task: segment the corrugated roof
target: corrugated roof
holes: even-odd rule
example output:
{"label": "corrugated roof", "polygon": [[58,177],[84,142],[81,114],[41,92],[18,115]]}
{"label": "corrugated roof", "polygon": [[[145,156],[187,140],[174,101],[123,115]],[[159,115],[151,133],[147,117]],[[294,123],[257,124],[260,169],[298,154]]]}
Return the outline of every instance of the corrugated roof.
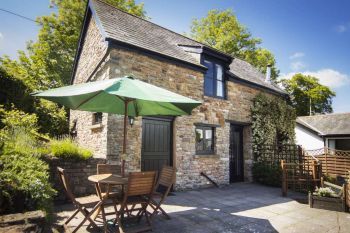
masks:
{"label": "corrugated roof", "polygon": [[336,113],[334,114],[317,115],[311,116],[307,116],[297,117],[297,123],[301,124],[302,125],[315,131],[319,132],[320,135],[344,135],[349,134],[350,136],[350,113]]}
{"label": "corrugated roof", "polygon": [[[153,23],[120,10],[99,0],[89,0],[98,19],[106,38],[121,42],[135,46],[170,57],[190,63],[198,66],[202,66],[197,59],[187,52],[180,45],[184,45],[196,47],[202,47],[210,48],[210,47]],[[277,86],[264,82],[264,75],[250,64],[242,60],[235,58],[230,66],[230,72],[237,76],[239,78],[282,94],[287,94]]]}

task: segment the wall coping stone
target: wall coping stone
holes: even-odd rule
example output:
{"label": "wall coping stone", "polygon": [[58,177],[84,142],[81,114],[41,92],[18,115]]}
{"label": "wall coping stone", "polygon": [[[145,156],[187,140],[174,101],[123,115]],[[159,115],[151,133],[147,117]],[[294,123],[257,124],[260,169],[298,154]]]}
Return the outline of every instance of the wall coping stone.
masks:
{"label": "wall coping stone", "polygon": [[91,125],[90,128],[92,130],[96,129],[100,129],[104,127],[105,126],[101,123],[99,123],[97,124]]}
{"label": "wall coping stone", "polygon": [[220,156],[216,154],[204,155],[196,155],[198,154],[192,156],[196,159],[220,159]]}

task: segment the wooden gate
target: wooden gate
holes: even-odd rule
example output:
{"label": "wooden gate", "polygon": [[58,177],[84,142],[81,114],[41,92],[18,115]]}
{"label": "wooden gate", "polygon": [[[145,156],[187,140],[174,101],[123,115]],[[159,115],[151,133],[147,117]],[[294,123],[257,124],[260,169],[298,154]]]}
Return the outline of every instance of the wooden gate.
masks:
{"label": "wooden gate", "polygon": [[143,118],[142,127],[142,142],[141,165],[141,171],[160,171],[163,165],[172,165],[172,118]]}

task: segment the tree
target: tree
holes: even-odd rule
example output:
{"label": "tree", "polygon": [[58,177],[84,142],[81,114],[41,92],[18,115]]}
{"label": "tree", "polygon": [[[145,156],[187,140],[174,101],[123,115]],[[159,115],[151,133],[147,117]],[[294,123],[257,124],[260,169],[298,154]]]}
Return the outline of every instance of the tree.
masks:
{"label": "tree", "polygon": [[[75,55],[86,6],[86,1],[80,0],[51,0],[51,8],[57,8],[57,12],[50,14],[52,15],[38,17],[36,20],[40,26],[38,37],[36,42],[30,41],[28,42],[26,51],[18,51],[18,60],[13,60],[6,56],[0,58],[0,65],[2,72],[1,82],[5,81],[21,83],[24,85],[25,93],[28,96],[31,92],[60,86],[69,84]],[[67,123],[66,114],[63,114],[62,109],[55,104],[44,100],[35,100],[35,106],[33,110],[22,109],[26,111],[38,113],[39,123],[43,132],[57,133],[61,133],[67,129]],[[142,3],[137,5],[134,0],[106,0],[106,2],[123,10],[141,17],[146,18]],[[10,78],[4,79],[5,76]]]}
{"label": "tree", "polygon": [[258,38],[253,38],[248,29],[240,23],[232,11],[230,10],[221,11],[217,10],[210,10],[205,18],[192,20],[190,37],[209,46],[244,60],[252,64],[262,72],[265,73],[267,65],[271,65],[272,67],[271,78],[275,80],[277,77],[279,72],[276,67],[276,62],[273,54],[269,51],[258,46],[262,41]]}
{"label": "tree", "polygon": [[[315,77],[304,75],[299,73],[294,75],[291,79],[286,79],[282,80],[282,84],[291,97],[291,103],[295,108],[298,116],[312,115],[317,113],[321,114],[333,112],[332,105],[332,98],[335,97],[336,93],[330,89],[330,88],[319,83],[319,80]],[[309,107],[311,103],[311,108]]]}

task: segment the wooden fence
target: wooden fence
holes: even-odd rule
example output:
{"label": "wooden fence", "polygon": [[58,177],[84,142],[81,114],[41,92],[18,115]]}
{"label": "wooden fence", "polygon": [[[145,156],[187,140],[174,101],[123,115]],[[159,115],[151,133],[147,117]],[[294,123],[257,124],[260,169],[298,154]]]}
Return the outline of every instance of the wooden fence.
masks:
{"label": "wooden fence", "polygon": [[264,163],[264,164],[272,166],[277,166],[281,168],[282,176],[281,182],[282,186],[282,194],[286,195],[288,189],[305,192],[312,190],[320,183],[320,178],[322,173],[321,166],[318,161],[312,156],[306,156],[305,153],[301,147],[297,145],[290,144],[288,145],[264,145],[259,147],[258,151],[255,155],[255,161]]}
{"label": "wooden fence", "polygon": [[346,187],[345,193],[346,191],[345,195],[346,199],[346,204],[349,209],[348,210],[350,209],[350,186],[349,182],[346,186]]}
{"label": "wooden fence", "polygon": [[275,165],[280,165],[281,160],[283,160],[288,163],[293,162],[301,161],[303,156],[303,152],[301,147],[297,145],[292,144],[289,144],[285,145],[264,145],[260,146],[255,154],[255,160],[261,162],[265,162],[266,164]]}
{"label": "wooden fence", "polygon": [[345,151],[337,150],[326,148],[321,148],[323,149],[305,151],[305,155],[307,156],[311,156],[317,159],[317,160],[321,162],[322,166],[322,170],[323,174],[339,179],[346,179],[350,174],[349,175],[350,167],[350,151]]}

